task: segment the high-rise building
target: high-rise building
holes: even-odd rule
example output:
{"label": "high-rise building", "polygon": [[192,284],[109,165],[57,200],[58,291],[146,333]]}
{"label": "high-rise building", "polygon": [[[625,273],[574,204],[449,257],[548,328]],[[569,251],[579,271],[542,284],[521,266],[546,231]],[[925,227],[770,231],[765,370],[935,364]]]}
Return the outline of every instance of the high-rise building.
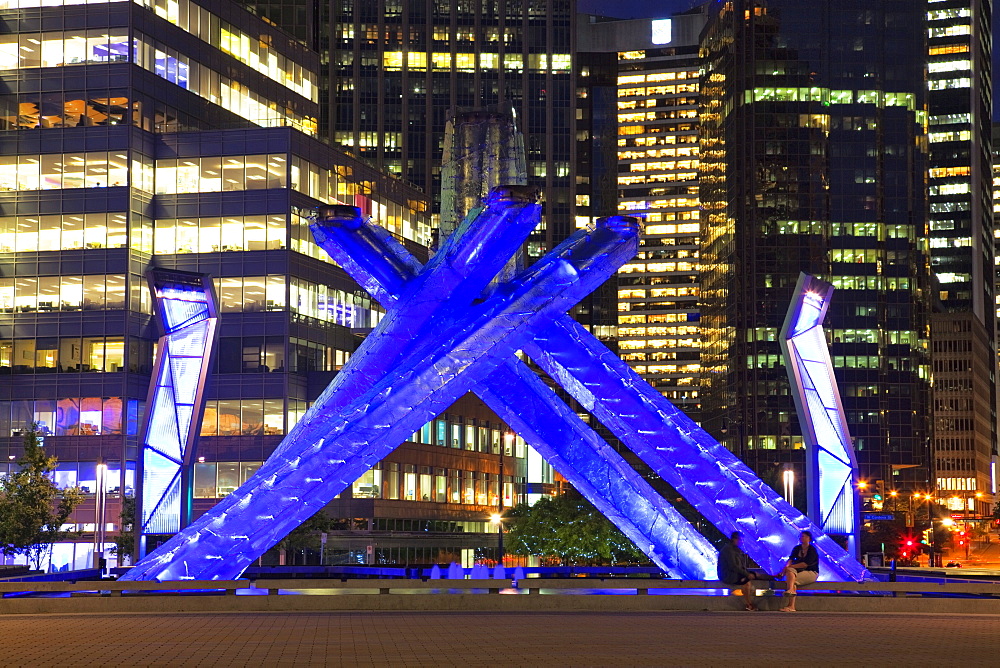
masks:
{"label": "high-rise building", "polygon": [[996,348],[995,337],[991,143],[992,137],[991,0],[941,0],[927,4],[928,64],[928,103],[930,259],[935,284],[932,295],[937,308],[931,319],[931,347],[934,411],[933,442],[936,491],[955,510],[967,509],[978,514],[988,511],[992,505],[991,466],[996,447]]}
{"label": "high-rise building", "polygon": [[[228,0],[167,2],[1,1],[0,18],[7,30],[0,38],[0,355],[0,474],[6,474],[21,451],[21,433],[36,423],[49,452],[59,457],[56,482],[84,487],[88,498],[71,519],[86,541],[57,547],[54,567],[90,565],[94,524],[119,525],[120,498],[133,493],[142,480],[140,446],[157,336],[145,274],[152,267],[212,276],[219,305],[218,338],[192,479],[196,516],[251,476],[355,350],[359,333],[376,325],[382,310],[311,241],[308,216],[317,204],[340,203],[359,206],[425,259],[430,238],[429,201],[419,190],[317,140],[320,56],[273,25]],[[525,445],[480,404],[464,399],[362,477],[327,508],[346,530],[329,536],[327,559],[385,563],[466,560],[495,542],[495,532],[486,535],[488,512],[523,497]],[[104,477],[109,498],[105,517],[95,517],[97,481]]]}
{"label": "high-rise building", "polygon": [[697,418],[700,373],[699,272],[700,203],[698,196],[698,163],[699,35],[707,20],[705,6],[661,20],[591,21],[580,24],[579,52],[608,50],[617,55],[617,150],[618,211],[643,218],[644,228],[639,255],[618,273],[618,343],[621,357],[690,416]]}
{"label": "high-rise building", "polygon": [[381,3],[347,0],[330,3],[328,23],[330,69],[328,103],[330,139],[365,161],[422,188],[436,202],[440,202],[442,153],[447,120],[456,113],[489,107],[510,107],[524,137],[529,185],[541,187],[544,199],[543,223],[529,242],[528,254],[533,257],[565,238],[572,229],[574,176],[573,157],[575,74],[573,70],[575,3],[571,0],[534,0],[519,2],[504,0],[397,0]]}
{"label": "high-rise building", "polygon": [[794,466],[801,475],[802,439],[776,337],[801,270],[827,280],[836,287],[825,325],[863,480],[883,480],[889,488],[927,490],[931,484],[929,325],[929,266],[927,253],[926,4],[884,0],[846,0],[815,2],[735,0],[714,3],[702,41],[700,189],[703,221],[701,238],[702,414],[704,426],[776,486],[780,467]]}

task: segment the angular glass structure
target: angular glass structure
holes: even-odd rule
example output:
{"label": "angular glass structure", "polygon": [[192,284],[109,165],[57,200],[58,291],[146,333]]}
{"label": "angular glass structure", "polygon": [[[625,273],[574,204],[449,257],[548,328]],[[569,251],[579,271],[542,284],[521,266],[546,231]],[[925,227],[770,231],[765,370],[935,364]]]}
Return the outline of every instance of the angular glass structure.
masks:
{"label": "angular glass structure", "polygon": [[831,284],[806,274],[801,273],[781,332],[780,341],[807,449],[806,466],[809,514],[826,532],[845,535],[856,554],[859,523],[859,509],[855,492],[857,480],[857,464],[825,334],[822,325],[834,290]]}
{"label": "angular glass structure", "polygon": [[[328,235],[317,225],[317,240],[328,249],[347,239],[337,259],[377,298],[396,304],[267,463],[249,481],[128,573],[126,579],[233,578],[253,559],[318,510],[437,411],[465,392],[476,389],[532,441],[559,441],[562,434],[544,430],[550,415],[497,381],[516,351],[525,350],[538,364],[722,530],[743,529],[753,559],[775,572],[801,529],[814,531],[825,579],[864,579],[868,572],[833,541],[750,472],[748,468],[682,414],[564,312],[636,252],[638,228],[632,219],[616,217],[581,231],[512,280],[483,291],[537,221],[537,206],[509,192],[493,193],[481,215],[468,219],[423,269],[395,242],[356,215],[340,227],[348,234]],[[687,522],[677,521],[637,484],[604,477],[614,459],[608,448],[590,440],[595,456],[564,449],[567,461],[554,461],[589,485],[589,496],[621,527],[645,525],[663,541],[676,541],[675,560],[690,572],[704,574],[712,553],[689,536]],[[664,560],[651,543],[636,543],[660,564]],[[500,391],[505,401],[491,401],[491,393]],[[578,429],[575,435],[585,442],[588,434]],[[613,503],[630,495],[629,503]],[[657,527],[648,523],[665,518]]]}
{"label": "angular glass structure", "polygon": [[148,277],[156,311],[163,333],[158,342],[157,362],[150,388],[142,444],[143,471],[140,508],[142,535],[175,533],[190,522],[192,497],[190,477],[198,431],[204,409],[205,388],[218,321],[216,299],[211,279],[203,274],[155,269],[150,271]]}
{"label": "angular glass structure", "polygon": [[[516,431],[570,483],[652,559],[666,573],[674,578],[713,579],[717,553],[701,534],[640,476],[628,462],[573,411],[555,392],[521,361],[512,358],[500,366],[474,390],[491,409]],[[394,307],[407,282],[414,277],[420,267],[398,241],[379,227],[362,219],[355,207],[325,207],[312,228],[316,241],[363,287],[387,308]]]}

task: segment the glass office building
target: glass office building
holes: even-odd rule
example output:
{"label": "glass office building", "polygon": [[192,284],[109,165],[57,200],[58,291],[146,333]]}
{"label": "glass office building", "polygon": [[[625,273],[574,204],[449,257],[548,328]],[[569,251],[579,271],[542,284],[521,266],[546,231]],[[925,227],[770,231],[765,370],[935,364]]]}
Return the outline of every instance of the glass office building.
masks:
{"label": "glass office building", "polygon": [[955,510],[966,508],[976,514],[988,513],[993,504],[991,469],[996,446],[996,394],[993,219],[991,208],[992,188],[991,142],[992,138],[991,16],[993,4],[988,0],[941,0],[927,4],[928,61],[930,258],[935,285],[932,296],[937,306],[931,320],[932,359],[934,376],[934,429],[933,436],[935,483],[938,493]]}
{"label": "glass office building", "polygon": [[863,480],[882,480],[892,488],[926,490],[932,485],[927,226],[927,109],[925,4],[874,0],[815,2],[733,0],[713,3],[702,43],[700,190],[702,210],[702,413],[704,426],[776,486],[782,467],[802,468],[802,439],[776,337],[801,270],[832,282],[836,289],[825,325]]}
{"label": "glass office building", "polygon": [[639,255],[618,273],[618,344],[621,357],[656,388],[693,418],[698,417],[700,368],[699,269],[700,203],[698,193],[699,137],[698,112],[700,65],[698,39],[706,20],[705,6],[667,19],[592,22],[581,26],[581,49],[609,49],[616,55],[617,174],[618,212],[638,216],[645,222]]}
{"label": "glass office building", "polygon": [[[329,90],[323,113],[333,142],[380,169],[414,183],[435,200],[434,213],[441,194],[441,160],[447,120],[456,113],[489,107],[513,108],[515,122],[525,138],[528,183],[542,188],[544,197],[543,222],[529,242],[529,254],[534,258],[566,237],[573,228],[573,157],[575,72],[573,68],[575,3],[570,0],[531,0],[523,3],[500,0],[392,0],[382,3],[353,0],[338,1],[320,6],[320,49],[329,55]],[[257,3],[258,10],[267,15],[269,3]]]}
{"label": "glass office building", "polygon": [[[307,218],[317,204],[339,202],[360,207],[423,257],[430,241],[429,202],[422,192],[318,141],[320,56],[270,23],[225,0],[166,2],[40,2],[0,1],[0,16],[7,30],[0,41],[0,391],[0,474],[21,452],[20,434],[34,421],[44,435],[47,450],[59,458],[58,483],[83,487],[88,497],[72,518],[87,542],[98,523],[117,531],[121,494],[132,494],[141,478],[139,448],[157,337],[145,274],[152,266],[211,275],[219,299],[219,331],[193,478],[196,515],[233,490],[260,465],[356,348],[359,334],[376,325],[383,311],[311,242]],[[460,404],[431,424],[331,504],[329,514],[344,519],[345,532],[330,539],[327,557],[355,562],[467,560],[496,539],[483,536],[488,511],[522,498],[525,460],[523,441],[504,437],[506,426],[476,405]],[[91,564],[87,543],[58,548],[53,567]],[[94,516],[98,463],[106,464],[109,501],[104,517]]]}

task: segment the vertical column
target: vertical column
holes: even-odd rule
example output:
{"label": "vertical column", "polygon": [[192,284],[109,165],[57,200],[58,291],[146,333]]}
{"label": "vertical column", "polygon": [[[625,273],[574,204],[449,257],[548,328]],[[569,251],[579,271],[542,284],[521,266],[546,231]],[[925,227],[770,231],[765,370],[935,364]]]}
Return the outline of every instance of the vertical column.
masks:
{"label": "vertical column", "polygon": [[848,536],[848,552],[857,556],[858,547],[859,511],[856,494],[857,462],[822,325],[833,290],[833,285],[809,275],[801,273],[779,338],[806,447],[806,468],[808,513],[825,532]]}
{"label": "vertical column", "polygon": [[203,274],[153,269],[148,275],[157,317],[163,333],[158,342],[156,367],[150,385],[142,434],[142,472],[139,511],[141,526],[140,552],[145,553],[145,539],[150,534],[174,534],[191,521],[192,501],[191,469],[205,400],[204,392],[218,320],[215,294],[211,279]]}

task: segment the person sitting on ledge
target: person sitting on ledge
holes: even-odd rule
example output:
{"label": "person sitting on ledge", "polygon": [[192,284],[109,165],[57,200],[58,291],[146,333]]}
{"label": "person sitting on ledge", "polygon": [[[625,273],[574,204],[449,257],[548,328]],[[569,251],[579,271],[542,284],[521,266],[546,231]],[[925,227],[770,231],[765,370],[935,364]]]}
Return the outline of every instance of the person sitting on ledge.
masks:
{"label": "person sitting on ledge", "polygon": [[718,576],[720,581],[741,591],[745,601],[745,610],[750,611],[757,610],[751,599],[751,583],[757,576],[748,569],[748,559],[741,549],[742,535],[739,531],[734,531],[730,536],[730,540],[725,542],[720,549],[717,570]]}
{"label": "person sitting on ledge", "polygon": [[810,531],[804,531],[800,533],[799,544],[793,548],[783,574],[776,577],[784,577],[787,584],[786,594],[789,598],[789,604],[780,610],[784,612],[796,612],[795,606],[798,586],[811,584],[817,581],[819,573],[819,560],[818,553],[812,542],[812,535]]}

